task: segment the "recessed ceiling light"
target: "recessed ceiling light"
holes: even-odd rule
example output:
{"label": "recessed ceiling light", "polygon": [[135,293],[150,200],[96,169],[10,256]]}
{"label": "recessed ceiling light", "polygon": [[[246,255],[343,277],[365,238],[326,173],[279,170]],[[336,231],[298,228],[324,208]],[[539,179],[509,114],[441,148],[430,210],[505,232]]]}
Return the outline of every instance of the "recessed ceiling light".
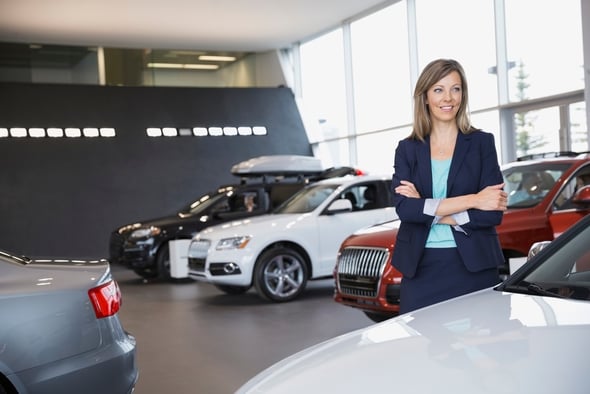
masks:
{"label": "recessed ceiling light", "polygon": [[204,61],[224,61],[231,62],[236,60],[236,57],[232,56],[228,56],[210,55],[200,55],[197,59]]}
{"label": "recessed ceiling light", "polygon": [[148,63],[147,66],[149,68],[156,68],[179,69],[201,69],[214,70],[219,68],[219,65],[207,64],[190,64],[168,63]]}

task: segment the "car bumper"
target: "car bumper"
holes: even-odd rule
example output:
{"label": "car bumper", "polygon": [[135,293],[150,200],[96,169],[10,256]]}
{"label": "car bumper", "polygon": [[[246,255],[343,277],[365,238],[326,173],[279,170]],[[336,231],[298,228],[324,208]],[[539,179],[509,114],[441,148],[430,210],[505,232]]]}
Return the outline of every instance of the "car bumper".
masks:
{"label": "car bumper", "polygon": [[115,264],[119,264],[131,269],[141,269],[153,267],[155,263],[155,254],[154,239],[149,239],[144,241],[130,242],[117,233],[112,233],[109,246],[110,256],[110,261]]}
{"label": "car bumper", "polygon": [[42,394],[73,392],[83,392],[87,394],[122,393],[132,393],[139,377],[139,373],[136,361],[136,340],[131,334],[124,332],[116,332],[121,329],[119,321],[113,322],[111,318],[101,319],[103,335],[108,330],[113,330],[104,336],[100,347],[85,353],[46,364],[7,376],[18,392],[24,393],[28,392]]}
{"label": "car bumper", "polygon": [[216,284],[220,284],[236,286],[250,286],[252,282],[253,256],[233,251],[218,252],[209,253],[206,257],[202,256],[188,256],[188,266],[189,264],[188,276],[194,280]]}
{"label": "car bumper", "polygon": [[361,309],[366,311],[379,313],[394,316],[399,313],[400,285],[398,284],[391,284],[386,286],[380,291],[380,295],[377,297],[362,297],[344,294],[335,290],[334,297],[335,301],[344,305]]}

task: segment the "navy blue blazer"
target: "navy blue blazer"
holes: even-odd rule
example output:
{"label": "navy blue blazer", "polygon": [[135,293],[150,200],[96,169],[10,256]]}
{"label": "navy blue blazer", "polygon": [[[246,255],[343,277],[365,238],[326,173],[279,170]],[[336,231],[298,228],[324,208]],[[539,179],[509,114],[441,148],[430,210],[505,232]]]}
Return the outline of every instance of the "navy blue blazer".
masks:
{"label": "navy blue blazer", "polygon": [[[406,277],[414,277],[421,258],[434,217],[423,213],[426,198],[433,198],[430,141],[428,136],[424,142],[408,138],[400,141],[395,151],[394,170],[392,186],[396,211],[401,221],[392,258],[392,265]],[[466,134],[459,132],[451,162],[447,184],[447,197],[451,197],[477,193],[485,187],[502,183],[503,179],[499,165],[493,135],[479,130]],[[468,209],[470,222],[460,226],[467,234],[453,229],[452,231],[459,253],[467,269],[474,272],[499,266],[504,260],[495,226],[502,222],[503,211],[486,211],[475,209]],[[422,198],[408,198],[394,192],[396,188],[402,179],[412,182]]]}

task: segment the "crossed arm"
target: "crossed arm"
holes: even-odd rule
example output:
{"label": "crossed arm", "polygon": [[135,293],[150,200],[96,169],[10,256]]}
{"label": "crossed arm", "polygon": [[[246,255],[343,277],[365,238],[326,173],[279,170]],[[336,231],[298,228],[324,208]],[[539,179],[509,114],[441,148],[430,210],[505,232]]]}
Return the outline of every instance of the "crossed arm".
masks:
{"label": "crossed arm", "polygon": [[[434,202],[435,206],[434,215],[439,218],[436,223],[453,225],[462,224],[457,221],[457,214],[461,215],[469,209],[478,209],[488,211],[505,211],[507,206],[507,193],[502,190],[504,183],[486,187],[477,193],[453,197],[445,198],[440,200],[426,199]],[[405,180],[401,180],[400,185],[395,188],[395,192],[409,198],[421,198],[413,183]]]}

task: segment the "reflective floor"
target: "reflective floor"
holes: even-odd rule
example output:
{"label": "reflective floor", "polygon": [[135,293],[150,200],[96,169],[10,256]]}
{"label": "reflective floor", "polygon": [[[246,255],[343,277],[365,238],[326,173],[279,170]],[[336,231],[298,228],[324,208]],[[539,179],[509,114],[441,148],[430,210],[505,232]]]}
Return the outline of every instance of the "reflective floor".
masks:
{"label": "reflective floor", "polygon": [[303,296],[293,302],[278,304],[263,301],[253,290],[241,296],[230,296],[205,283],[189,282],[177,283],[145,282],[131,271],[113,265],[113,274],[121,288],[123,299],[120,317],[125,329],[135,336],[138,344],[138,365],[140,372],[135,394],[182,394],[186,393],[223,394],[233,393],[237,388],[258,372],[277,361],[301,349],[346,332],[371,325],[371,321],[360,311],[337,304],[332,300],[333,280],[311,282]]}

